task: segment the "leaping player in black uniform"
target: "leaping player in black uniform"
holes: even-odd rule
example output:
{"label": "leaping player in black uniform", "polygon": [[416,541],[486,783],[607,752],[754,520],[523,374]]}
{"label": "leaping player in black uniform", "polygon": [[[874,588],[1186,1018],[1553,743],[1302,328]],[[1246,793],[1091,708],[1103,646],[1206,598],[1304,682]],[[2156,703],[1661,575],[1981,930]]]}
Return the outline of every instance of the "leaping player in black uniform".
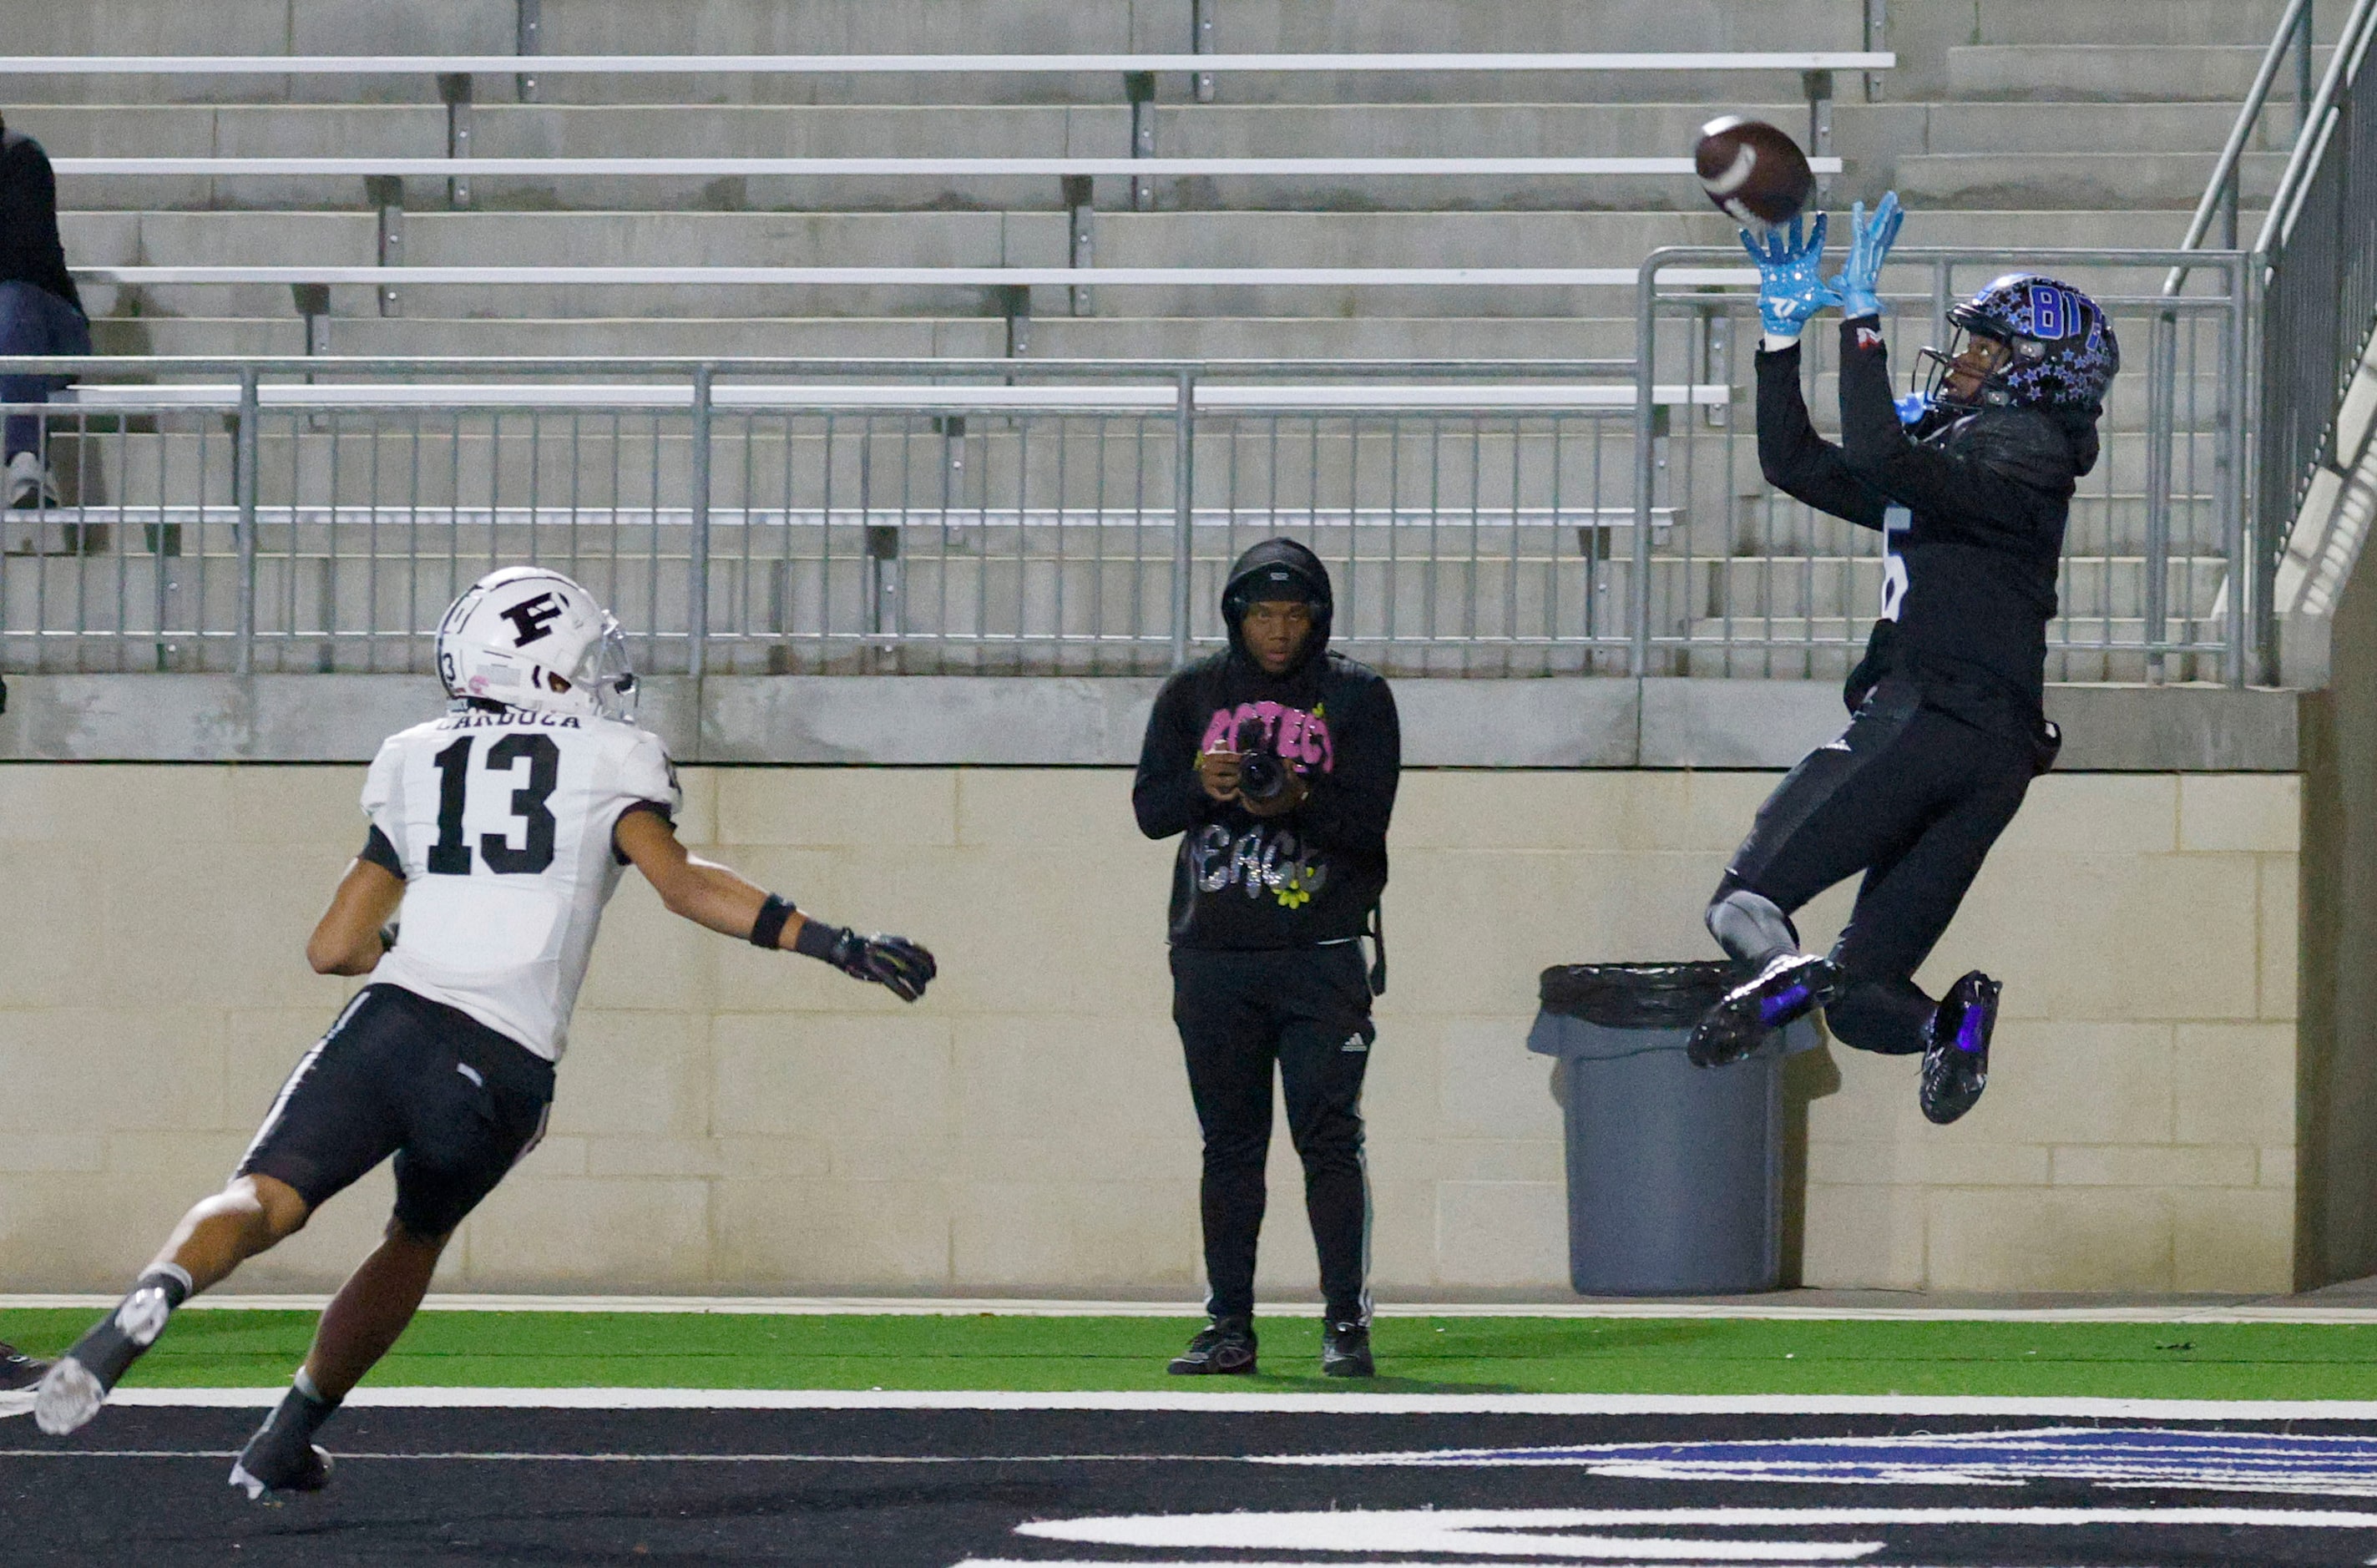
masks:
{"label": "leaping player in black uniform", "polygon": [[[1931,350],[1928,393],[1894,404],[1875,287],[1903,216],[1893,192],[1868,217],[1858,203],[1846,268],[1828,283],[1821,276],[1825,223],[1743,240],[1762,272],[1757,431],[1762,469],[1770,484],[1821,510],[1885,534],[1885,574],[1880,619],[1844,693],[1853,719],[1844,734],[1806,757],[1765,802],[1705,913],[1711,933],[1755,974],[1706,1014],[1689,1043],[1692,1060],[1711,1066],[1748,1056],[1774,1028],[1822,1006],[1833,1035],[1859,1050],[1923,1055],[1919,1103],[1933,1122],[1953,1122],[1981,1095],[2001,985],[1977,970],[1965,975],[1937,1004],[1912,979],[2060,738],[2042,712],[2046,622],[2056,613],[2058,566],[2072,494],[2098,458],[2097,421],[2120,355],[2104,311],[2072,285],[2030,273],[2003,276],[1949,313],[1958,337],[1947,354]],[[1807,321],[1830,304],[1842,306],[1839,446],[1814,431],[1801,394],[1798,339]],[[1828,956],[1802,955],[1789,916],[1824,889],[1859,871],[1865,877],[1851,919]]]}
{"label": "leaping player in black uniform", "polygon": [[[807,916],[723,867],[690,856],[675,836],[676,778],[662,741],[628,718],[633,684],[617,625],[581,585],[549,570],[512,567],[483,578],[448,610],[438,631],[437,662],[454,710],[388,739],[371,767],[363,797],[371,830],[307,945],[317,972],[373,976],[293,1071],[228,1186],[191,1209],[124,1299],[49,1370],[35,1396],[35,1421],[52,1435],[83,1427],[183,1302],[303,1227],[315,1209],[393,1155],[398,1197],[385,1239],[329,1303],[295,1384],[234,1464],[230,1480],[248,1492],[317,1490],[328,1481],[329,1458],[311,1439],[355,1383],[391,1347],[417,1309],[450,1233],[542,1135],[570,1017],[605,903],[632,862],[672,912],[726,935],[819,959],[914,1002],[936,974],[931,953],[900,937],[862,936]],[[388,923],[401,911],[401,943]]]}

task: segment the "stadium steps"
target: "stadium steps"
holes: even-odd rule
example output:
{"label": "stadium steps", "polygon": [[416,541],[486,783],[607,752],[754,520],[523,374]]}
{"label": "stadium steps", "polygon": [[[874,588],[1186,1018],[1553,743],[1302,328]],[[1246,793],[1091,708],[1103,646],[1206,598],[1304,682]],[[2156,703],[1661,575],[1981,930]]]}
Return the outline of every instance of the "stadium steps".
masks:
{"label": "stadium steps", "polygon": [[[1892,18],[1905,61],[1873,104],[1845,77],[1835,112],[1835,209],[1895,185],[1915,209],[1905,244],[2119,246],[2176,243],[2281,5],[2278,0],[1972,0]],[[1068,239],[1055,181],[543,182],[477,178],[471,212],[448,212],[441,181],[410,183],[404,259],[416,263],[1061,265]],[[1094,258],[1105,266],[1630,266],[1654,245],[1733,243],[1689,181],[1159,181],[1153,211],[1131,211],[1121,179],[1098,182]],[[1095,74],[1061,78],[544,79],[536,103],[515,103],[508,78],[480,78],[474,135],[481,154],[1118,153],[1128,123],[1117,79]],[[1798,132],[1807,122],[1796,76],[1222,78],[1214,103],[1188,103],[1186,78],[1158,81],[1159,155],[1678,153],[1709,114],[1744,106]],[[393,317],[362,286],[332,290],[329,348],[339,353],[998,355],[1008,343],[996,290],[405,289]],[[1064,289],[1036,290],[1028,353],[1036,357],[1607,357],[1631,346],[1627,291],[1163,290],[1106,290],[1078,317]],[[987,0],[958,9],[911,0],[717,0],[666,20],[629,0],[544,0],[546,47],[555,52],[1013,52],[1184,47],[1188,6],[1084,8],[1057,0]],[[1823,0],[1624,0],[1587,8],[1561,0],[1386,0],[1358,8],[1233,0],[1219,12],[1224,51],[1645,49],[1848,46],[1855,11]],[[426,79],[197,81],[20,82],[13,118],[60,153],[442,151],[445,117]],[[231,184],[69,181],[68,247],[78,260],[123,263],[371,262],[376,231],[357,181]],[[202,15],[151,0],[103,0],[30,15],[10,42],[28,52],[508,51],[511,6],[227,0]],[[1662,539],[1700,564],[1660,566],[1659,603],[1709,605],[1712,582],[1811,569],[1839,540],[1784,520],[1757,542],[1718,537],[1715,499],[1758,482],[1740,416],[1675,458],[1684,515]],[[181,353],[293,352],[303,343],[287,289],[93,289],[102,344]],[[2142,610],[2143,456],[2132,441],[2090,478],[2072,512],[2073,567],[2106,616]],[[2245,169],[2249,228],[2292,127],[2280,109]],[[2130,432],[2143,424],[2144,379],[2119,383],[2109,423]],[[2171,603],[2205,613],[2202,556],[2187,558]],[[2209,507],[2181,501],[2170,526],[2188,540]],[[1607,562],[1595,592],[1624,593],[1624,562]],[[1601,502],[1621,504],[1630,475],[1609,474]],[[1735,354],[1732,378],[1748,397],[1748,354]]]}
{"label": "stadium steps", "polygon": [[[1127,157],[1129,114],[1122,106],[1012,105],[700,106],[489,105],[475,111],[472,149],[478,158],[615,157]],[[1642,156],[1646,149],[1684,149],[1710,113],[1702,102],[1650,104],[1166,105],[1157,113],[1158,157]],[[36,105],[11,120],[58,157],[215,156],[445,155],[444,112],[414,106]],[[486,174],[470,181],[475,209],[1061,210],[1066,202],[1056,176],[643,176],[543,178]],[[1157,207],[1266,210],[1705,209],[1700,188],[1689,176],[1412,176],[1383,179],[1296,175],[1168,178],[1148,182]],[[79,209],[362,208],[362,178],[69,175],[66,199]],[[432,210],[448,205],[443,179],[409,179],[408,201]],[[1742,105],[1745,112],[1788,123],[1805,119],[1805,102]],[[1103,206],[1129,206],[1128,181],[1106,175],[1097,186]]]}
{"label": "stadium steps", "polygon": [[[2252,84],[2266,45],[2266,34],[2259,43],[2229,45],[2202,45],[2140,42],[1973,45],[1951,50],[1949,57],[1950,91],[1957,99],[2094,102],[2241,102]],[[2324,69],[2331,49],[2314,48],[2314,76]],[[2138,13],[2150,19],[2153,7],[2140,5]]]}
{"label": "stadium steps", "polygon": [[[324,352],[342,356],[484,355],[630,357],[756,357],[1002,358],[1007,354],[1007,325],[997,316],[659,318],[633,316],[575,318],[390,317],[364,314],[333,318]],[[1637,329],[1632,316],[1504,317],[1040,316],[1028,328],[1030,356],[1036,359],[1568,360],[1630,358]],[[305,353],[304,325],[296,317],[156,316],[106,317],[95,329],[101,353],[220,356]],[[1114,306],[1128,309],[1129,296],[1116,294]],[[1061,296],[1042,308],[1065,309]]]}

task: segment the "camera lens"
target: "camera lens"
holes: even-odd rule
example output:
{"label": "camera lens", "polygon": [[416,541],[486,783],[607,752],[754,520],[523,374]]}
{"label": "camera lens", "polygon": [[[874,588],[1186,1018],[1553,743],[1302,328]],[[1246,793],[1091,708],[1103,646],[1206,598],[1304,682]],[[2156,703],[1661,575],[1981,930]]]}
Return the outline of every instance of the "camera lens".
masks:
{"label": "camera lens", "polygon": [[1238,791],[1242,798],[1256,804],[1267,804],[1278,798],[1285,790],[1287,782],[1286,769],[1277,755],[1265,751],[1248,753],[1240,761]]}

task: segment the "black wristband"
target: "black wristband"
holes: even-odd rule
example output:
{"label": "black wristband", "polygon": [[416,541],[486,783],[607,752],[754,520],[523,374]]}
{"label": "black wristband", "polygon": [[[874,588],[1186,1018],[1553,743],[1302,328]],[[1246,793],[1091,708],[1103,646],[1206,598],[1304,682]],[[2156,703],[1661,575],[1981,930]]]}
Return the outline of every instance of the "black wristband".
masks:
{"label": "black wristband", "polygon": [[794,952],[826,963],[837,963],[836,951],[848,933],[845,928],[812,919],[806,922],[795,937]]}
{"label": "black wristband", "polygon": [[766,896],[756,918],[748,939],[754,946],[771,951],[779,948],[782,928],[797,909],[792,902],[770,892]]}

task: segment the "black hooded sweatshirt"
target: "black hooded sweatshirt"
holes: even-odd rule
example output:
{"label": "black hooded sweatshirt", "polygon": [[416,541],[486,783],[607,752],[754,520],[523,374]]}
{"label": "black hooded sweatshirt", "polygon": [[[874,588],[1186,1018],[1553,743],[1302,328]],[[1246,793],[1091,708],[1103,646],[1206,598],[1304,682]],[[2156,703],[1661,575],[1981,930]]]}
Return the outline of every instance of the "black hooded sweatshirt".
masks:
{"label": "black hooded sweatshirt", "polygon": [[80,311],[84,308],[66,263],[59,233],[54,174],[41,144],[18,132],[0,130],[0,281],[34,283]]}
{"label": "black hooded sweatshirt", "polygon": [[[1316,609],[1313,633],[1296,665],[1271,676],[1245,648],[1238,621],[1224,609],[1230,647],[1176,673],[1160,690],[1149,721],[1132,796],[1137,822],[1150,839],[1182,835],[1170,904],[1170,941],[1178,948],[1273,951],[1347,940],[1364,933],[1388,879],[1386,836],[1399,779],[1400,738],[1396,710],[1387,682],[1365,665],[1328,650],[1330,590],[1325,566],[1293,541],[1272,540],[1250,548],[1234,567],[1225,592],[1261,572],[1284,569],[1301,580]],[[1205,793],[1197,771],[1198,756],[1208,749],[1273,750],[1301,772],[1310,792],[1296,810],[1259,820],[1236,802],[1216,802]]]}
{"label": "black hooded sweatshirt", "polygon": [[1802,397],[1798,347],[1758,354],[1757,437],[1762,467],[1769,483],[1819,509],[1887,535],[1883,614],[1844,693],[1853,712],[1879,681],[1893,675],[1914,683],[1926,705],[2006,737],[2036,744],[2041,734],[2046,624],[2056,614],[2058,569],[2071,497],[2098,456],[2094,413],[2020,407],[1935,411],[1909,431],[1897,417],[1879,321],[1870,317],[1843,322],[1840,378],[1842,444],[1834,447],[1815,433]]}

